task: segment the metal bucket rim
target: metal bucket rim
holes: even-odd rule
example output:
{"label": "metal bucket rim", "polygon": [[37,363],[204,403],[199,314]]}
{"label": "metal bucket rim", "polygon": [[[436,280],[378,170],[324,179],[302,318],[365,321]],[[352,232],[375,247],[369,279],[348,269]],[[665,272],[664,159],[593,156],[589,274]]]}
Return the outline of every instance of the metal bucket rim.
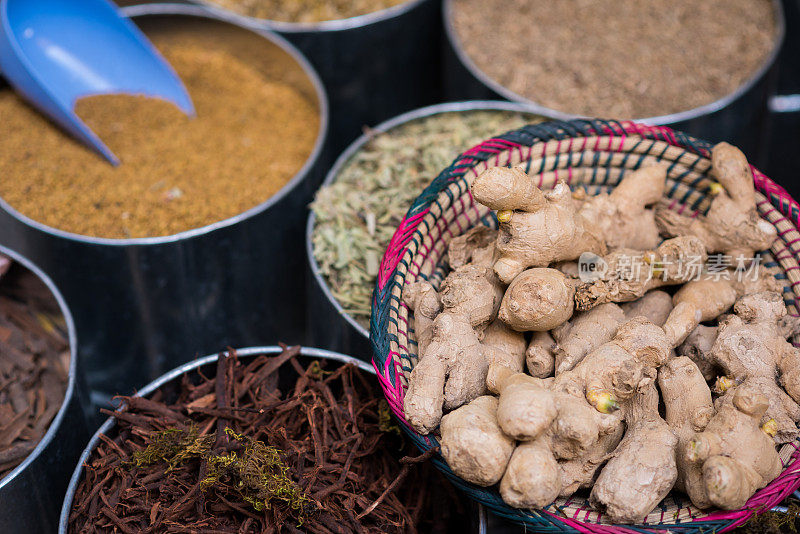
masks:
{"label": "metal bucket rim", "polygon": [[[67,534],[68,522],[75,494],[86,464],[100,439],[100,435],[106,433],[114,427],[115,421],[113,417],[109,417],[93,435],[81,454],[69,482],[60,513],[58,534]],[[148,384],[136,392],[135,396],[143,397],[149,395],[159,388],[187,373],[217,360],[219,355],[227,351],[217,353],[193,360],[171,370]],[[340,362],[344,364],[350,363],[357,366],[361,370],[375,376],[376,372],[373,366],[356,358],[328,350],[309,347],[301,347],[299,355],[314,358],[318,358]],[[236,350],[237,355],[247,357],[265,354],[279,354],[284,350],[281,346],[271,346],[249,347]]]}
{"label": "metal bucket rim", "polygon": [[315,22],[297,22],[277,21],[240,14],[212,3],[208,0],[193,0],[206,9],[214,13],[224,13],[233,17],[244,25],[257,28],[263,28],[288,34],[295,33],[324,33],[344,31],[361,28],[388,20],[395,17],[403,15],[428,0],[407,0],[400,4],[362,15],[346,18]]}
{"label": "metal bucket rim", "polygon": [[10,258],[24,267],[40,279],[47,287],[55,299],[64,318],[67,329],[68,339],[70,347],[70,360],[67,385],[62,403],[58,411],[49,425],[45,433],[35,447],[21,463],[0,480],[0,491],[8,485],[39,457],[44,449],[49,446],[64,421],[69,404],[75,393],[78,368],[77,335],[71,312],[64,298],[51,278],[32,262],[20,253],[0,245],[0,253]]}
{"label": "metal bucket rim", "polygon": [[271,208],[300,186],[319,159],[329,132],[329,105],[326,91],[317,72],[301,52],[284,38],[267,29],[244,25],[227,16],[223,13],[215,13],[200,6],[176,4],[147,4],[122,8],[122,12],[130,18],[153,16],[187,16],[226,23],[255,34],[281,49],[297,62],[313,86],[318,100],[320,123],[316,141],[304,164],[284,185],[278,192],[261,203],[236,215],[204,226],[165,236],[128,238],[109,238],[83,235],[48,226],[19,212],[0,195],[0,208],[19,221],[44,233],[58,237],[82,243],[123,247],[134,245],[158,245],[176,242],[207,234],[219,229],[228,227],[253,217]]}
{"label": "metal bucket rim", "polygon": [[[358,152],[363,146],[377,136],[406,123],[439,114],[455,112],[491,110],[508,111],[541,115],[536,109],[526,103],[501,101],[497,100],[470,100],[464,101],[436,104],[412,110],[389,119],[371,128],[369,133],[364,133],[355,140],[341,153],[332,166],[321,184],[320,189],[334,182],[342,168],[354,154]],[[312,209],[307,220],[305,237],[306,243],[306,254],[312,274],[317,285],[338,314],[364,338],[369,340],[369,332],[363,327],[348,313],[344,309],[335,297],[320,271],[319,266],[314,255],[312,239],[316,218]]]}
{"label": "metal bucket rim", "polygon": [[[762,64],[742,84],[729,94],[707,104],[675,113],[644,118],[633,118],[629,120],[649,125],[667,125],[695,119],[721,110],[727,107],[755,86],[757,82],[763,78],[775,63],[782,47],[786,32],[785,14],[781,0],[772,0],[775,19],[776,33],[772,48]],[[462,65],[477,79],[486,86],[508,100],[527,104],[536,109],[539,114],[551,118],[562,120],[568,120],[587,117],[561,111],[546,107],[518,94],[502,85],[483,72],[466,53],[456,33],[452,22],[453,0],[444,0],[442,6],[444,28],[447,40]]]}

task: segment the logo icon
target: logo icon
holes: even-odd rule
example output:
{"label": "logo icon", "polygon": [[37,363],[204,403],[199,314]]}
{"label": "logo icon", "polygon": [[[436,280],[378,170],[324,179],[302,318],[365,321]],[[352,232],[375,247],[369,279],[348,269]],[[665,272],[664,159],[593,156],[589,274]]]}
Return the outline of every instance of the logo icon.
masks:
{"label": "logo icon", "polygon": [[580,255],[578,262],[579,274],[580,280],[585,283],[597,280],[604,276],[608,269],[608,265],[606,261],[596,254],[589,252],[585,252]]}

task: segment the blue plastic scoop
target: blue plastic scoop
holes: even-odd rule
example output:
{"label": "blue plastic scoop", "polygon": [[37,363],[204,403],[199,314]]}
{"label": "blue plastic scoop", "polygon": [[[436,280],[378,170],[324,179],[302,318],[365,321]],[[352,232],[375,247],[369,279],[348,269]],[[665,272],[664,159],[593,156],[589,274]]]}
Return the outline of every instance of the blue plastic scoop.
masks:
{"label": "blue plastic scoop", "polygon": [[193,104],[179,77],[137,27],[125,17],[107,0],[0,0],[0,70],[8,82],[26,99],[69,132],[115,165],[120,161],[92,130],[88,128],[73,111],[78,98],[100,94],[125,93],[161,98],[172,102],[188,115],[194,116]]}

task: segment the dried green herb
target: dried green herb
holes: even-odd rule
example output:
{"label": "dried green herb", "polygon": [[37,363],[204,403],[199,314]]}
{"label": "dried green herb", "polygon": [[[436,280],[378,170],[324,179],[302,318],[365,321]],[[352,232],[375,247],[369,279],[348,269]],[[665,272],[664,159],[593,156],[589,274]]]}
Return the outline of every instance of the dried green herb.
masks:
{"label": "dried green herb", "polygon": [[481,110],[438,114],[398,126],[385,133],[379,133],[349,160],[331,185],[321,188],[311,206],[317,218],[312,238],[315,258],[322,274],[336,299],[347,313],[367,329],[371,306],[371,296],[381,258],[394,232],[413,201],[430,182],[462,152],[488,138],[539,120],[537,116],[497,110]]}

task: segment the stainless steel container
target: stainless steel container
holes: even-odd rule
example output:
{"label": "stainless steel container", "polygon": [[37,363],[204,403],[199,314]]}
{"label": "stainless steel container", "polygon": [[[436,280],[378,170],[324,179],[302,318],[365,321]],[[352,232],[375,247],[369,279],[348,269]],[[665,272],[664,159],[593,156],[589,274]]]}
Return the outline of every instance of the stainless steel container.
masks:
{"label": "stainless steel container", "polygon": [[83,362],[79,362],[76,331],[70,311],[53,281],[28,259],[0,245],[0,253],[9,257],[32,272],[45,283],[57,301],[66,323],[70,347],[70,361],[69,378],[63,403],[40,442],[22,463],[0,480],[0,532],[7,534],[28,534],[54,532],[58,522],[58,507],[68,483],[72,466],[77,459],[90,432],[86,417],[89,412],[87,389],[80,373]]}
{"label": "stainless steel container", "polygon": [[800,194],[800,159],[796,154],[800,139],[800,0],[783,0],[786,23],[786,39],[779,58],[777,95],[771,97],[769,105],[770,113],[769,135],[764,137],[769,147],[767,160],[763,165],[762,170],[779,183],[796,199]]}
{"label": "stainless steel container", "polygon": [[145,32],[166,32],[182,23],[202,32],[220,25],[237,28],[253,41],[246,54],[255,61],[269,56],[280,62],[281,74],[291,79],[317,104],[321,119],[315,147],[301,170],[271,199],[237,216],[196,229],[166,237],[134,239],[103,239],[78,235],[51,228],[22,215],[0,199],[0,242],[7,242],[33,260],[56,281],[75,315],[77,331],[82,341],[80,355],[86,365],[88,380],[98,402],[105,402],[111,394],[130,392],[134,386],[147,382],[196,355],[208,353],[224,345],[245,346],[271,341],[302,342],[304,333],[305,272],[304,268],[303,229],[306,205],[328,166],[321,156],[328,125],[327,97],[317,74],[297,50],[280,37],[266,31],[245,28],[223,13],[211,15],[201,7],[185,5],[149,5],[133,7],[126,11]]}
{"label": "stainless steel container", "polygon": [[[312,326],[309,330],[311,344],[347,353],[368,360],[372,359],[372,352],[369,342],[369,332],[350,316],[345,311],[333,295],[319,269],[319,265],[314,257],[312,239],[316,218],[313,212],[309,215],[306,227],[306,252],[308,260],[309,277],[307,323]],[[485,110],[501,110],[526,113],[538,114],[536,110],[526,104],[498,101],[467,101],[434,105],[411,111],[395,117],[372,128],[369,133],[363,134],[350,145],[338,158],[324,179],[322,186],[330,185],[334,182],[344,165],[368,142],[377,134],[386,132],[403,124],[434,115],[445,113]]]}
{"label": "stainless steel container", "polygon": [[402,4],[376,12],[346,19],[309,23],[279,22],[233,14],[206,0],[193,0],[218,14],[224,13],[243,25],[277,32],[297,47],[309,60],[319,74],[329,95],[331,107],[330,149],[337,154],[363,131],[364,126],[371,126],[405,111],[441,101],[441,77],[440,58],[441,36],[441,0],[409,0]]}
{"label": "stainless steel container", "polygon": [[[81,455],[73,472],[62,504],[58,534],[68,534],[68,520],[77,488],[83,474],[83,467],[89,460],[93,451],[100,439],[99,435],[113,433],[115,425],[114,417],[109,417],[97,431],[91,439]],[[184,374],[215,363],[218,355],[214,354],[183,365],[169,372],[146,386],[136,393],[140,396],[147,396],[166,384],[179,378]],[[301,356],[311,359],[324,359],[343,364],[352,363],[365,372],[375,376],[374,368],[367,363],[345,355],[320,349],[303,347],[300,352]],[[283,350],[276,346],[237,349],[237,355],[245,358],[263,354],[278,354]],[[471,527],[467,532],[478,532],[478,526],[483,521],[479,518],[483,512],[483,508],[478,505],[471,505]],[[453,534],[465,531],[454,528]]]}
{"label": "stainless steel container", "polygon": [[[775,66],[785,35],[784,13],[780,0],[773,0],[777,29],[773,50],[758,70],[734,92],[709,104],[674,114],[652,117],[631,119],[647,124],[667,126],[713,142],[728,141],[740,147],[757,164],[764,160],[766,147],[762,141],[766,126],[767,110],[767,100],[775,85]],[[496,82],[480,70],[464,51],[453,26],[452,17],[454,0],[443,0],[443,19],[447,42],[444,53],[444,93],[447,100],[456,100],[474,98],[499,98],[526,103],[534,107],[539,114],[553,119],[571,119],[579,116],[544,107],[512,91]]]}

